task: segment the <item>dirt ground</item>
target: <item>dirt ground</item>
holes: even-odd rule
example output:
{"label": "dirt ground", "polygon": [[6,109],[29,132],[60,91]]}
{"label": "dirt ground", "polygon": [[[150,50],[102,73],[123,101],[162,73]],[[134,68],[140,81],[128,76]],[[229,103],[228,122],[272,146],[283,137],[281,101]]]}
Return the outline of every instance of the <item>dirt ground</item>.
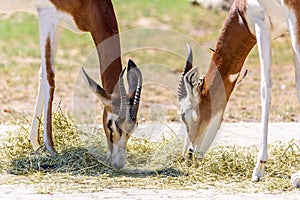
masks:
{"label": "dirt ground", "polygon": [[270,199],[279,200],[283,199],[288,200],[295,200],[299,199],[300,195],[299,191],[293,192],[272,194],[250,193],[230,194],[223,191],[217,191],[213,189],[203,189],[195,191],[184,190],[142,190],[133,188],[125,189],[103,189],[103,191],[95,193],[73,194],[36,194],[32,191],[32,187],[24,186],[20,186],[15,185],[11,186],[0,186],[0,190],[3,195],[0,196],[0,199],[15,199],[17,200],[22,199],[33,200],[37,199],[50,200],[58,200],[62,199],[66,200],[81,199],[89,200],[104,199],[125,199],[135,200],[170,199],[174,200],[189,199],[189,200],[196,199],[223,199],[221,200],[230,199],[232,200],[237,199],[253,199],[268,200]]}

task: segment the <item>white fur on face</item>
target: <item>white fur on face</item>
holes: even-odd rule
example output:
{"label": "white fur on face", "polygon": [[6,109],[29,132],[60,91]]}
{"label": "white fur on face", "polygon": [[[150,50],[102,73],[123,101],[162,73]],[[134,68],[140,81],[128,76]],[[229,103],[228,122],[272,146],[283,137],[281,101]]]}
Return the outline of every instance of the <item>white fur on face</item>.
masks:
{"label": "white fur on face", "polygon": [[192,119],[194,122],[198,121],[198,115],[196,111],[194,109],[192,112]]}
{"label": "white fur on face", "polygon": [[[107,154],[109,162],[111,166],[117,169],[123,168],[125,166],[126,162],[126,152],[127,138],[129,133],[124,132],[120,133],[116,130],[118,130],[116,123],[117,118],[118,120],[118,115],[108,112],[107,117],[107,123],[110,119],[112,123],[110,128],[112,129],[113,140],[112,149],[109,149]],[[110,142],[109,138],[107,141]]]}
{"label": "white fur on face", "polygon": [[113,144],[113,149],[110,160],[110,163],[112,167],[119,169],[124,167],[126,163],[126,151],[127,137],[125,133],[124,133],[116,144]]}
{"label": "white fur on face", "polygon": [[193,141],[196,136],[196,135],[199,125],[200,114],[199,113],[199,104],[196,97],[196,99],[192,99],[188,94],[188,96],[180,101],[179,104],[181,108],[181,112],[184,117],[187,128],[188,135],[191,141]]}
{"label": "white fur on face", "polygon": [[190,97],[186,97],[180,101],[179,102],[179,103],[182,113],[191,108],[192,106],[190,99]]}
{"label": "white fur on face", "polygon": [[223,115],[223,111],[220,111],[214,115],[209,122],[209,124],[200,126],[204,128],[199,129],[197,135],[198,137],[195,139],[194,144],[197,147],[196,151],[205,154],[211,146],[215,139],[221,124]]}
{"label": "white fur on face", "polygon": [[[207,120],[208,124],[201,124],[201,127],[200,124],[200,118],[201,118],[199,110],[199,105],[198,103],[195,107],[191,106],[193,105],[188,97],[179,102],[179,103],[181,107],[185,120],[187,128],[189,140],[192,144],[193,148],[198,152],[200,152],[204,155],[206,153],[216,137],[217,133],[222,121],[223,114],[223,110],[222,110],[218,112],[213,116],[212,116],[211,120]],[[186,152],[186,149],[183,151]]]}

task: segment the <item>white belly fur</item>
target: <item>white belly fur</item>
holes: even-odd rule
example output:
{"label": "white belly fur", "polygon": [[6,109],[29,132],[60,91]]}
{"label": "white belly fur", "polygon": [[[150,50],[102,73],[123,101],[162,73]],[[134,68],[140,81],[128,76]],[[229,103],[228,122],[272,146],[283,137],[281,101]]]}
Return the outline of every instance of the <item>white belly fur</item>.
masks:
{"label": "white belly fur", "polygon": [[247,20],[250,31],[255,35],[255,20],[258,18],[263,18],[268,17],[272,25],[272,30],[271,34],[273,39],[287,32],[288,30],[287,24],[288,12],[288,8],[283,4],[281,0],[250,0],[252,1],[247,1],[246,20]]}
{"label": "white belly fur", "polygon": [[[40,9],[51,8],[56,9],[55,7],[50,1],[46,0],[0,0],[0,13],[7,13],[22,12],[26,12],[31,13],[37,15],[37,10]],[[57,10],[57,14],[58,14],[60,19],[60,23],[59,25],[70,30],[74,32],[80,33],[83,32],[79,30],[72,16],[67,13],[62,12]]]}

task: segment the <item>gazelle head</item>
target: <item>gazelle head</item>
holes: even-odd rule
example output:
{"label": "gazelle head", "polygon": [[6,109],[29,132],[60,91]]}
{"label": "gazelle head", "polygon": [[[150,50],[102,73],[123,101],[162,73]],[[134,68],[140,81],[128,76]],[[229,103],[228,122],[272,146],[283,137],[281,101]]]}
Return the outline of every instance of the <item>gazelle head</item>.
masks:
{"label": "gazelle head", "polygon": [[[200,77],[200,72],[198,67],[193,67],[193,56],[191,48],[188,45],[188,56],[185,67],[180,80],[178,90],[178,99],[181,110],[181,118],[185,124],[188,135],[188,145],[192,144],[192,149],[204,154],[208,149],[214,139],[219,128],[222,120],[224,104],[222,97],[223,97],[224,92],[218,92],[223,89],[208,89],[207,82],[205,77]],[[188,149],[187,145],[184,150],[184,155]],[[220,84],[224,84],[220,78]]]}
{"label": "gazelle head", "polygon": [[124,167],[126,163],[126,148],[127,142],[132,133],[137,126],[137,115],[139,107],[140,98],[142,87],[142,75],[140,70],[132,60],[129,60],[127,70],[127,78],[129,93],[127,93],[124,84],[124,80],[123,78],[126,67],[121,73],[119,79],[118,90],[117,94],[109,94],[99,85],[95,81],[90,78],[83,68],[82,69],[83,75],[85,80],[89,86],[92,91],[99,97],[105,108],[103,121],[103,125],[106,136],[108,147],[108,160],[111,166],[118,169]]}

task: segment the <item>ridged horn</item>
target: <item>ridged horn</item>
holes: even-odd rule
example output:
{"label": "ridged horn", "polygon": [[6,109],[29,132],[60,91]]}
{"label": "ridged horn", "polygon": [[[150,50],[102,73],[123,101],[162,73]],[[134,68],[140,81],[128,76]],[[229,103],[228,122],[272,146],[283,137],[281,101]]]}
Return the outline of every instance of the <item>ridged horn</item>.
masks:
{"label": "ridged horn", "polygon": [[105,92],[103,88],[94,81],[87,73],[82,66],[81,70],[82,70],[83,77],[85,81],[91,90],[98,96],[103,100],[105,99],[106,100],[110,100],[110,95]]}
{"label": "ridged horn", "polygon": [[143,79],[142,78],[142,74],[139,68],[135,66],[135,67],[130,70],[134,70],[135,76],[137,80],[137,82],[135,94],[131,111],[130,115],[132,120],[134,121],[136,120],[139,107],[140,100],[142,88]]}
{"label": "ridged horn", "polygon": [[119,115],[120,119],[124,119],[127,111],[129,107],[129,100],[127,96],[126,90],[125,89],[123,76],[126,69],[127,68],[124,68],[120,75],[119,79],[119,83],[120,95],[121,96]]}
{"label": "ridged horn", "polygon": [[187,94],[184,81],[184,76],[185,76],[187,72],[191,70],[193,66],[193,53],[191,48],[189,44],[187,42],[188,54],[186,64],[180,79],[178,89],[178,101],[180,101],[186,97],[187,95]]}

